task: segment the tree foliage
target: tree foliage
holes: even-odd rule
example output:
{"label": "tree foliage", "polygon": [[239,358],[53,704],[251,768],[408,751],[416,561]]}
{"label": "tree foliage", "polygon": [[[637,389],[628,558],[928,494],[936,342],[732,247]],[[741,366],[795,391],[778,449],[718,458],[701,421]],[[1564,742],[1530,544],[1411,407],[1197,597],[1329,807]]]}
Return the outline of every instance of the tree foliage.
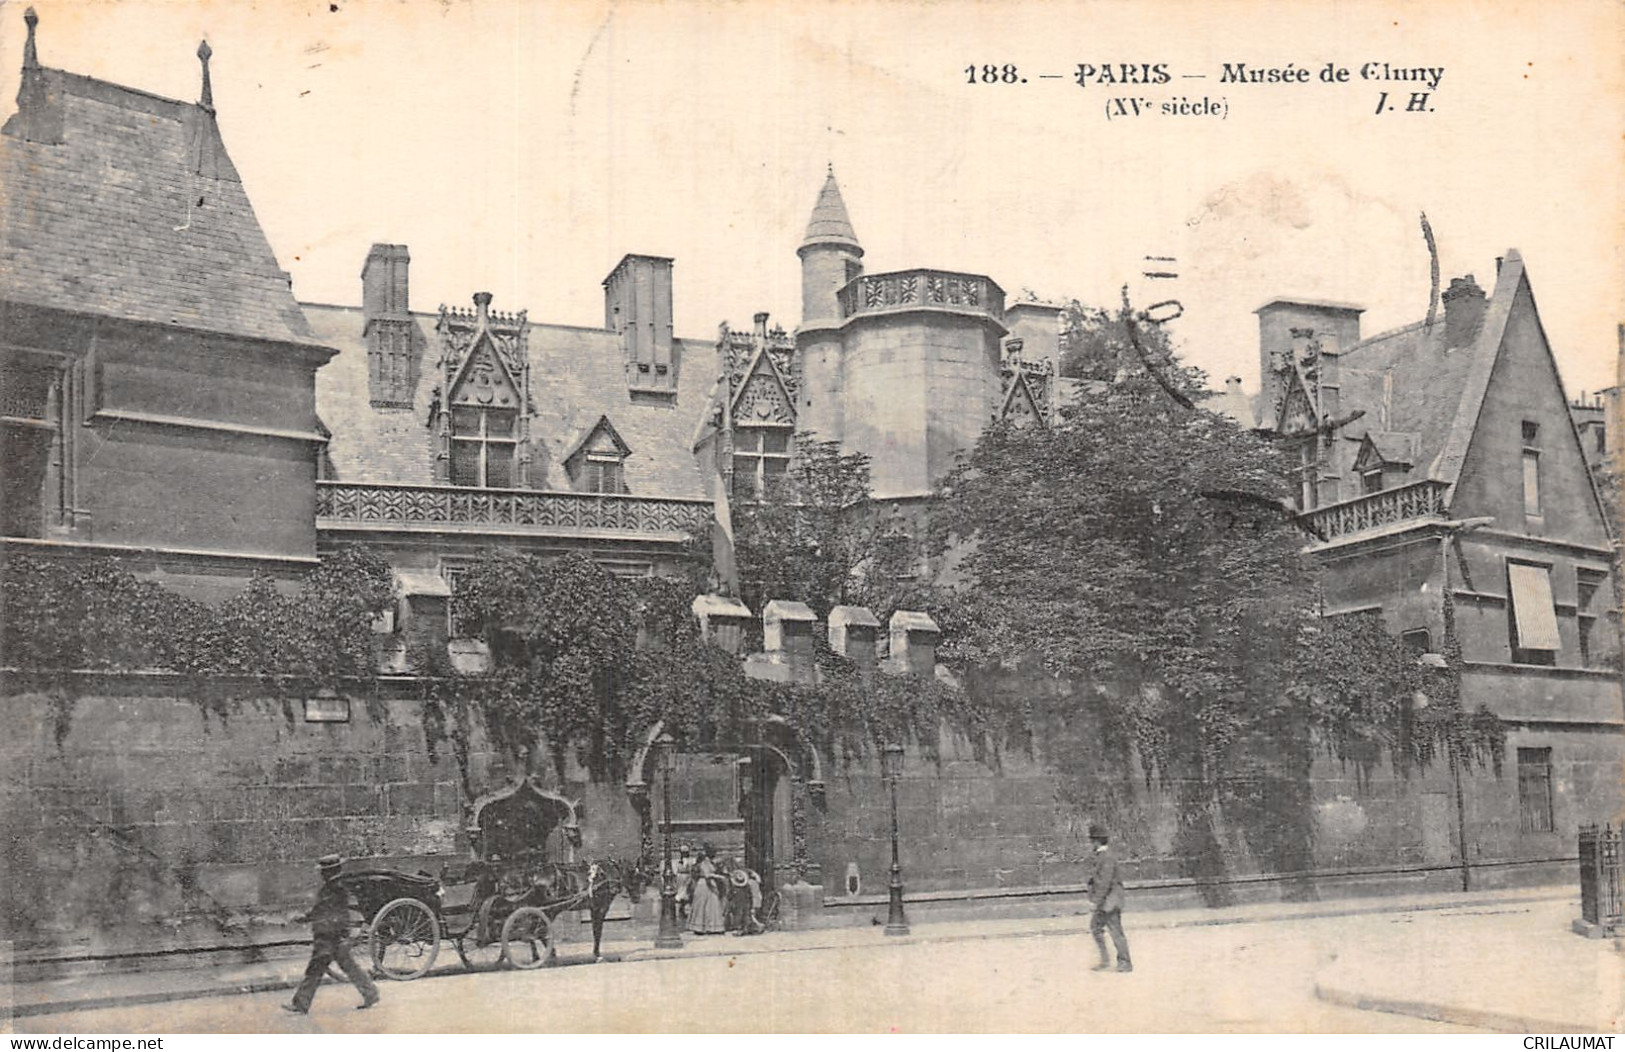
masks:
{"label": "tree foliage", "polygon": [[578,553],[551,560],[500,551],[475,561],[460,580],[458,618],[479,626],[492,646],[493,666],[488,674],[460,677],[441,667],[429,717],[453,742],[466,766],[468,734],[477,719],[491,743],[514,763],[534,771],[546,757],[562,779],[571,750],[596,780],[618,780],[657,721],[680,742],[747,741],[767,716],[781,717],[806,740],[856,756],[878,744],[910,737],[933,738],[942,719],[977,719],[960,695],[925,677],[887,675],[858,667],[823,648],[816,658],[813,682],[779,683],[747,677],[741,659],[702,638],[690,609],[695,591],[690,582],[660,578],[620,579]]}
{"label": "tree foliage", "polygon": [[[1133,749],[1147,775],[1179,790],[1186,854],[1215,854],[1219,814],[1243,815],[1280,869],[1301,864],[1312,829],[1308,781],[1314,747],[1367,766],[1385,755],[1398,768],[1431,762],[1444,742],[1465,762],[1497,756],[1492,715],[1462,713],[1449,669],[1426,680],[1415,656],[1372,618],[1324,618],[1317,570],[1303,553],[1308,538],[1287,503],[1295,466],[1286,449],[1202,407],[1206,377],[1176,360],[1158,326],[1073,305],[1065,317],[1062,372],[1077,380],[1077,396],[1053,429],[995,425],[946,481],[933,516],[936,550],[957,565],[959,638],[943,656],[973,666],[1025,664],[1082,687],[1103,732]],[[1425,685],[1432,703],[1423,716],[1414,711],[1413,699]]]}
{"label": "tree foliage", "polygon": [[358,548],[335,551],[304,577],[296,590],[286,593],[264,573],[254,575],[240,593],[213,607],[128,572],[112,559],[72,561],[13,555],[7,558],[0,596],[0,640],[9,666],[35,670],[114,669],[247,676],[293,676],[333,682],[345,677],[370,677],[374,672],[374,646],[370,623],[394,601],[389,566],[372,551]]}
{"label": "tree foliage", "polygon": [[770,599],[806,602],[822,619],[833,606],[844,604],[868,605],[884,617],[904,593],[897,583],[905,579],[917,553],[905,524],[871,498],[869,459],[864,453],[842,453],[838,442],[820,440],[811,432],[797,434],[788,470],[772,482],[762,500],[738,505],[733,511],[744,602],[757,611]]}

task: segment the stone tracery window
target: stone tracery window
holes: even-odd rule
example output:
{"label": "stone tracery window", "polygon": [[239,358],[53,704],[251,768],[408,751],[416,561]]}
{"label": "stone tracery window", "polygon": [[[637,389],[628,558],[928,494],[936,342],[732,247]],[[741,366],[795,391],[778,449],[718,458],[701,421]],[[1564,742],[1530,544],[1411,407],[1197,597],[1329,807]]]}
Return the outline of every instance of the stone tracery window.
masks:
{"label": "stone tracery window", "polygon": [[735,428],[733,461],[734,473],[734,492],[739,500],[759,500],[769,495],[773,487],[787,472],[791,458],[791,430],[785,427],[742,426]]}
{"label": "stone tracery window", "polygon": [[455,406],[452,410],[452,422],[450,480],[453,485],[493,488],[512,488],[515,484],[515,462],[518,443],[516,410],[481,406]]}

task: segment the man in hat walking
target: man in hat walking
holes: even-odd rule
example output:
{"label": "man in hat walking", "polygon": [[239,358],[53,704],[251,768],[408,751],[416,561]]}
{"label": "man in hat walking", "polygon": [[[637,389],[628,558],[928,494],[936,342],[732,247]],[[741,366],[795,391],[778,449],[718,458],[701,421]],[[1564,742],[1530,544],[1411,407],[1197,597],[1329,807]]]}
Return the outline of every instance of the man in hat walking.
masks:
{"label": "man in hat walking", "polygon": [[308,1012],[316,991],[330,963],[336,961],[364,999],[357,1009],[368,1009],[379,1002],[379,993],[368,972],[355,961],[349,945],[350,915],[349,895],[339,881],[342,870],[342,859],[335,853],[318,860],[319,873],[323,882],[312,908],[302,919],[312,925],[312,953],[305,974],[290,1003],[282,1006],[287,1011],[301,1015]]}
{"label": "man in hat walking", "polygon": [[1088,882],[1089,895],[1093,903],[1091,932],[1098,946],[1100,962],[1093,970],[1104,971],[1113,968],[1107,949],[1105,933],[1109,931],[1116,951],[1118,972],[1131,972],[1133,968],[1128,945],[1122,926],[1121,915],[1124,899],[1124,888],[1118,860],[1109,843],[1109,836],[1101,825],[1091,823],[1088,834],[1094,847],[1092,872]]}

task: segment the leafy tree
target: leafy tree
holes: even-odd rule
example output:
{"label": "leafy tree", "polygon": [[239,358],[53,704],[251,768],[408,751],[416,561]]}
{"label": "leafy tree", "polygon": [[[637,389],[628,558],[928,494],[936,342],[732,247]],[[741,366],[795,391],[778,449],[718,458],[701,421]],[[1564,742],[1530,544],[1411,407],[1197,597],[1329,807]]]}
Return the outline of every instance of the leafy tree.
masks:
{"label": "leafy tree", "polygon": [[1063,372],[1080,380],[1078,396],[1054,429],[994,426],[945,484],[933,518],[938,551],[957,558],[964,632],[955,658],[975,664],[1026,664],[1083,691],[1056,695],[1046,718],[1087,722],[1087,736],[1135,753],[1147,777],[1174,791],[1181,823],[1176,852],[1189,860],[1192,875],[1215,875],[1225,870],[1223,819],[1234,818],[1254,851],[1276,870],[1306,870],[1313,828],[1307,780],[1316,742],[1345,759],[1402,749],[1398,721],[1417,684],[1416,658],[1387,633],[1323,618],[1315,571],[1302,552],[1306,537],[1286,503],[1293,466],[1282,448],[1201,407],[1203,374],[1179,364],[1154,326],[1075,307],[1069,314]]}
{"label": "leafy tree", "polygon": [[735,506],[736,547],[744,601],[755,611],[772,599],[806,602],[823,618],[833,606],[847,603],[871,606],[884,618],[902,593],[896,583],[907,578],[917,553],[909,525],[890,509],[871,500],[868,455],[842,452],[838,442],[818,440],[813,432],[798,433],[789,469],[771,485],[763,500]]}

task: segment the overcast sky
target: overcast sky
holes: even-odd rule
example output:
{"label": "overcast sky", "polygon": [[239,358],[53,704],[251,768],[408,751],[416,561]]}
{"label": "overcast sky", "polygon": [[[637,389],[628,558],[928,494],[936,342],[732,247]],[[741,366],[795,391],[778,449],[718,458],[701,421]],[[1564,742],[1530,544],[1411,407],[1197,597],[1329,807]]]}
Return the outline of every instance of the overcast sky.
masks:
{"label": "overcast sky", "polygon": [[[197,40],[210,40],[215,101],[226,141],[278,257],[303,301],[358,303],[360,266],[372,241],[405,242],[412,252],[412,306],[427,310],[490,290],[499,309],[528,309],[533,320],[601,325],[601,279],[626,251],[674,256],[677,334],[711,339],[720,320],[744,326],[762,309],[790,328],[799,320],[798,245],[827,164],[833,163],[871,272],[925,265],[987,273],[1007,290],[1109,303],[1126,280],[1140,303],[1176,295],[1187,312],[1173,327],[1189,358],[1215,375],[1257,380],[1256,306],[1281,294],[1365,305],[1365,334],[1421,319],[1429,298],[1428,256],[1416,218],[1425,209],[1437,235],[1445,278],[1470,272],[1490,288],[1498,254],[1520,249],[1571,394],[1613,384],[1625,275],[1622,228],[1625,5],[1609,0],[1527,3],[1457,0],[1428,4],[1207,2],[931,4],[376,2],[178,3],[38,0],[40,62],[183,100],[198,98]],[[1226,117],[1105,117],[1109,98],[1180,99],[1227,101]],[[11,112],[23,39],[23,3],[0,3],[0,89]],[[1444,69],[1425,114],[1403,111],[1415,82],[1361,80],[1364,64]],[[1128,88],[1072,80],[1078,65],[1165,64],[1170,83]],[[1311,69],[1311,84],[1222,84],[1223,63]],[[966,66],[1009,63],[1027,83],[967,85]],[[1145,254],[1177,257],[1177,282],[1140,279]],[[1322,84],[1317,75],[1329,61],[1350,70],[1348,84]],[[1383,89],[1397,109],[1375,113]]]}

